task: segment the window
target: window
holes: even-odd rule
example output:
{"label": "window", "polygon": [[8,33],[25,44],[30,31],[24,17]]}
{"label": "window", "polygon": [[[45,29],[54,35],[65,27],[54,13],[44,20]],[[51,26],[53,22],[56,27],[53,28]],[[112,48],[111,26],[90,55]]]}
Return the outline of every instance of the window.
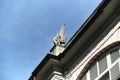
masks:
{"label": "window", "polygon": [[111,61],[112,63],[118,59],[119,57],[119,50],[115,50],[111,52]]}
{"label": "window", "polygon": [[99,72],[100,74],[107,69],[107,60],[105,55],[103,58],[98,61],[99,65]]}
{"label": "window", "polygon": [[109,73],[106,73],[106,74],[102,76],[99,80],[110,80]]}
{"label": "window", "polygon": [[120,80],[120,76],[119,78],[116,80]]}
{"label": "window", "polygon": [[93,67],[92,65],[92,68],[90,70],[90,80],[94,80],[98,75],[97,69],[97,65],[95,63]]}
{"label": "window", "polygon": [[93,65],[91,65],[87,72],[82,78],[81,80],[120,80],[120,55],[119,51],[120,49],[115,49],[115,48],[119,48],[117,47],[115,47],[114,50],[112,48],[112,52],[111,50],[107,52],[102,54],[97,60],[95,60]]}
{"label": "window", "polygon": [[119,67],[118,63],[113,67],[112,68],[110,71],[111,71],[111,79],[113,80],[117,80],[115,79],[119,76],[120,72],[119,71]]}

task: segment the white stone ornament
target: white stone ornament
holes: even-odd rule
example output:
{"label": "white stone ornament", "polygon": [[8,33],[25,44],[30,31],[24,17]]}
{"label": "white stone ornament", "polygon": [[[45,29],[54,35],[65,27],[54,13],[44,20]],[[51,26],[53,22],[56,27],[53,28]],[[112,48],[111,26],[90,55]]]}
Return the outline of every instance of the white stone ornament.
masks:
{"label": "white stone ornament", "polygon": [[64,29],[65,25],[66,24],[62,25],[61,29],[54,38],[53,40],[55,45],[62,46],[64,46],[66,41],[66,36],[64,34]]}

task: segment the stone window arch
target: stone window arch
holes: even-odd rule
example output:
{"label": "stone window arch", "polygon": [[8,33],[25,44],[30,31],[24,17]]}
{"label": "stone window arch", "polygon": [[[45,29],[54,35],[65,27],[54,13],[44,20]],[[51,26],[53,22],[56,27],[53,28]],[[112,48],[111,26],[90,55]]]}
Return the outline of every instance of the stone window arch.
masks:
{"label": "stone window arch", "polygon": [[[115,42],[109,45],[96,54],[95,56],[91,58],[91,60],[87,63],[79,74],[79,77],[78,75],[77,80],[104,80],[102,79],[109,80],[118,80],[116,79],[120,77],[120,41],[116,41],[118,42]],[[116,69],[117,69],[119,70],[115,72]],[[118,74],[119,75],[114,75],[114,74]],[[114,61],[118,60],[117,61],[117,62]],[[110,59],[111,61],[108,60]],[[88,78],[90,79],[87,79]]]}

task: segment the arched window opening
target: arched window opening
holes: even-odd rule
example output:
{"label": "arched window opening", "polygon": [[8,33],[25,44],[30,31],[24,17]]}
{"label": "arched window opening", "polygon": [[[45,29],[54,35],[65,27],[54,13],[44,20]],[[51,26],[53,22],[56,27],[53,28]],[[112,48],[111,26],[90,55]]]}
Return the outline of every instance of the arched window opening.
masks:
{"label": "arched window opening", "polygon": [[103,53],[94,61],[92,65],[90,65],[87,71],[83,76],[81,80],[118,80],[120,77],[120,46],[117,46],[113,48],[108,51],[107,51]]}

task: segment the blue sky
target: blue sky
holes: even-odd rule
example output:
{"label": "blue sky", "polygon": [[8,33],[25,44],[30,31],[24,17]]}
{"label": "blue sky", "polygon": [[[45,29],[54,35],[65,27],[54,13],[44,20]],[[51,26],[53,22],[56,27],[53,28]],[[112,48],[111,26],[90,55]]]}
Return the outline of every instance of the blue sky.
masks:
{"label": "blue sky", "polygon": [[30,76],[32,72],[35,68],[45,56],[53,46],[53,38],[59,30],[60,29],[62,24],[66,23],[65,32],[68,41],[76,31],[90,15],[100,2],[102,0],[72,0],[74,1],[66,0],[0,0],[0,56],[0,80],[27,80]]}

